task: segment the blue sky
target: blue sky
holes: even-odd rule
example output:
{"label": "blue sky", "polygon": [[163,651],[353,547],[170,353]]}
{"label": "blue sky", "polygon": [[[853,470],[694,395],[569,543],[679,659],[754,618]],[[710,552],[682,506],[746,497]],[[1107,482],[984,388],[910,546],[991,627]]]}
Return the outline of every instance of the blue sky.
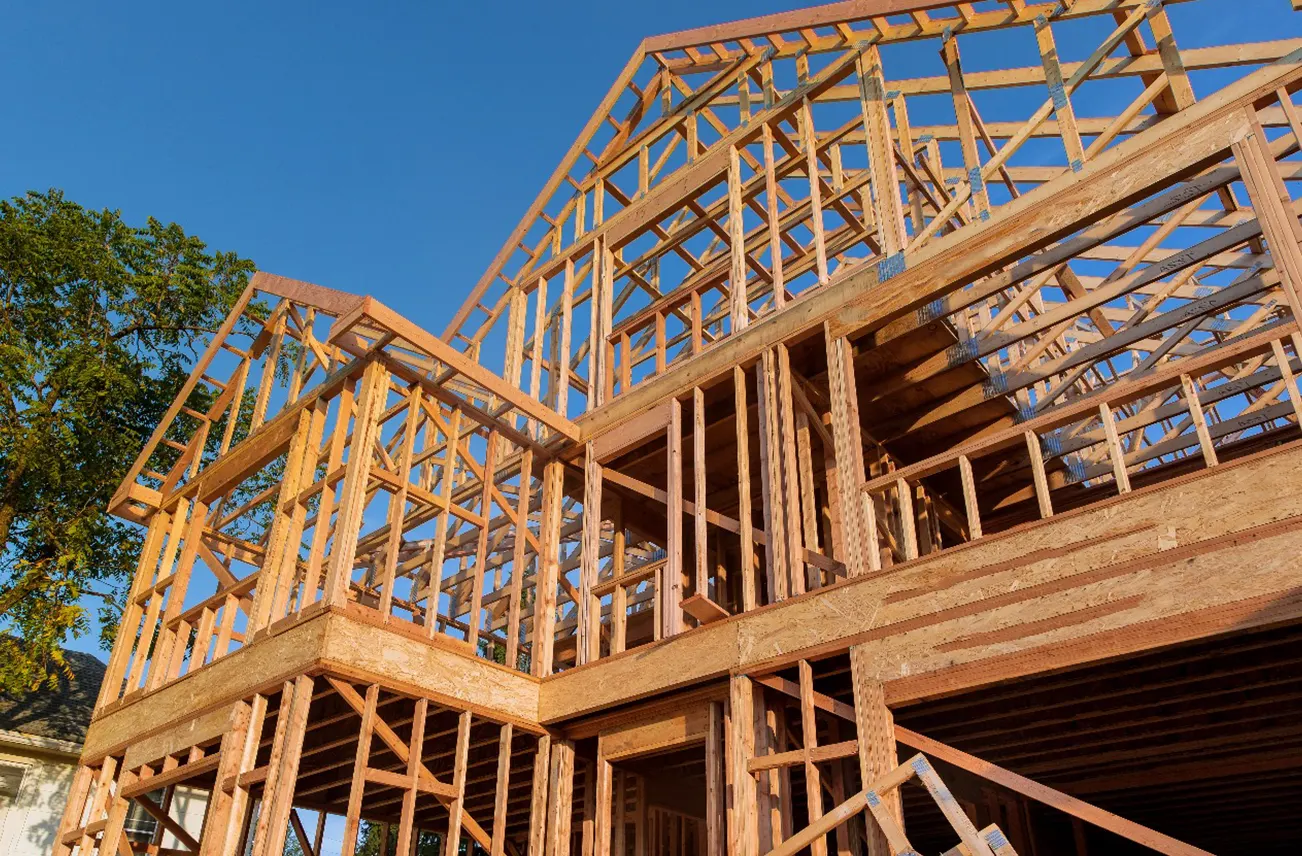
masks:
{"label": "blue sky", "polygon": [[[230,2],[221,4],[154,3],[12,3],[5,16],[6,48],[0,55],[0,79],[5,80],[5,133],[0,135],[0,194],[56,187],[86,206],[119,208],[132,223],[150,216],[179,223],[217,249],[235,250],[269,271],[353,291],[370,293],[432,330],[440,331],[550,173],[643,36],[792,8],[796,0],[587,2],[455,3]],[[1302,19],[1288,12],[1289,0],[1206,0],[1171,8],[1183,47],[1302,35]],[[1280,23],[1254,32],[1245,5]],[[1059,44],[1065,58],[1080,58],[1094,46]],[[96,650],[93,635],[74,647]]]}
{"label": "blue sky", "polygon": [[0,59],[6,86],[6,133],[0,136],[0,194],[57,186],[82,205],[120,208],[132,222],[150,215],[182,224],[217,248],[237,250],[271,272],[374,295],[439,331],[548,177],[642,36],[781,9],[792,0],[703,5],[673,0],[653,3],[276,3],[170,4],[148,2],[15,4],[6,15],[6,49]]}

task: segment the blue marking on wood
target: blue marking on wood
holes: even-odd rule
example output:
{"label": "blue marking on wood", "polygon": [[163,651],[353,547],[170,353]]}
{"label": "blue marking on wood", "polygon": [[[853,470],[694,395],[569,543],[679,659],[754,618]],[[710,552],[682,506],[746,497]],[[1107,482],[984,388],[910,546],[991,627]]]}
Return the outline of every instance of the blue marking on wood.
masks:
{"label": "blue marking on wood", "polygon": [[1062,82],[1056,82],[1048,87],[1055,111],[1059,111],[1065,109],[1068,105],[1068,100]]}
{"label": "blue marking on wood", "polygon": [[1042,436],[1042,447],[1049,455],[1054,456],[1062,454],[1062,442],[1056,432]]}
{"label": "blue marking on wood", "polygon": [[945,303],[943,299],[936,299],[918,310],[919,324],[925,324],[942,317],[946,314],[945,307]]}
{"label": "blue marking on wood", "polygon": [[878,281],[883,282],[905,271],[906,267],[906,260],[903,252],[901,251],[881,259],[878,263]]}
{"label": "blue marking on wood", "polygon": [[953,368],[968,362],[976,358],[978,351],[978,342],[976,338],[970,338],[954,345],[946,350],[947,368]]}

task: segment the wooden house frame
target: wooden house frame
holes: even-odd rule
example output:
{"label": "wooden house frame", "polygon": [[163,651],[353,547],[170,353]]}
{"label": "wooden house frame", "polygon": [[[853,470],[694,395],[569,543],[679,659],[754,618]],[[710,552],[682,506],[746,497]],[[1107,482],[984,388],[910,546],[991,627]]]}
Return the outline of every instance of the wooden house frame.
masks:
{"label": "wooden house frame", "polygon": [[[500,856],[880,856],[913,852],[982,854],[1278,852],[1301,835],[1302,738],[1295,647],[1302,630],[1302,330],[1302,157],[1302,38],[1183,48],[1179,0],[852,0],[645,40],[441,337],[370,298],[258,272],[116,493],[111,511],[146,528],[141,559],[54,854],[161,853],[160,840],[130,841],[122,824],[134,801],[197,856],[326,855],[326,829],[342,824],[342,856],[354,856],[363,821],[401,856],[428,844]],[[173,787],[209,790],[203,830],[185,830],[168,813]],[[1009,48],[1007,64],[965,69],[981,40]],[[986,96],[1003,99],[998,121],[981,116]],[[1089,45],[1081,58],[1059,58],[1057,44]]]}

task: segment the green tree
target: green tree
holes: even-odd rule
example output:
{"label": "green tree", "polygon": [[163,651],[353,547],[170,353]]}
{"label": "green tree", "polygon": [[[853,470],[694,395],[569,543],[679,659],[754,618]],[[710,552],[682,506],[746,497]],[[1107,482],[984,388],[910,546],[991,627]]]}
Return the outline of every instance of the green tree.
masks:
{"label": "green tree", "polygon": [[286,837],[286,839],[283,856],[305,856],[304,851],[296,835],[291,831]]}
{"label": "green tree", "polygon": [[[69,633],[84,634],[90,623],[80,600],[89,595],[99,599],[106,644],[111,640],[140,544],[140,529],[106,515],[107,501],[186,378],[204,334],[214,332],[248,282],[254,264],[230,252],[209,252],[204,242],[176,225],[149,219],[143,227],[128,226],[116,210],[90,211],[53,190],[0,201],[0,546],[0,622],[21,639],[0,633],[0,692],[22,693],[67,671],[58,646]],[[204,393],[197,391],[190,406],[203,405]]]}
{"label": "green tree", "polygon": [[[396,856],[397,848],[397,824],[390,825],[387,843],[384,854],[381,854],[381,845],[385,838],[383,828],[385,824],[363,820],[360,825],[359,835],[356,851],[357,856]],[[442,835],[420,830],[415,850],[416,856],[440,856]],[[463,838],[460,849],[461,854],[467,853],[467,841]]]}

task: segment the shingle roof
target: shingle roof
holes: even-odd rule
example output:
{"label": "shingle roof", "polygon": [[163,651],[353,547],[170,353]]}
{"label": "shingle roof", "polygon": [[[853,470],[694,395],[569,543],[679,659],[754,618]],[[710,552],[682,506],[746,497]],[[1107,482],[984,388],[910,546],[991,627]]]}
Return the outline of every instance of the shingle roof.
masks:
{"label": "shingle roof", "polygon": [[56,688],[44,687],[17,700],[0,692],[0,729],[36,736],[52,738],[79,743],[83,742],[106,668],[105,664],[91,654],[65,650],[65,656],[74,675],[72,679],[60,677]]}

